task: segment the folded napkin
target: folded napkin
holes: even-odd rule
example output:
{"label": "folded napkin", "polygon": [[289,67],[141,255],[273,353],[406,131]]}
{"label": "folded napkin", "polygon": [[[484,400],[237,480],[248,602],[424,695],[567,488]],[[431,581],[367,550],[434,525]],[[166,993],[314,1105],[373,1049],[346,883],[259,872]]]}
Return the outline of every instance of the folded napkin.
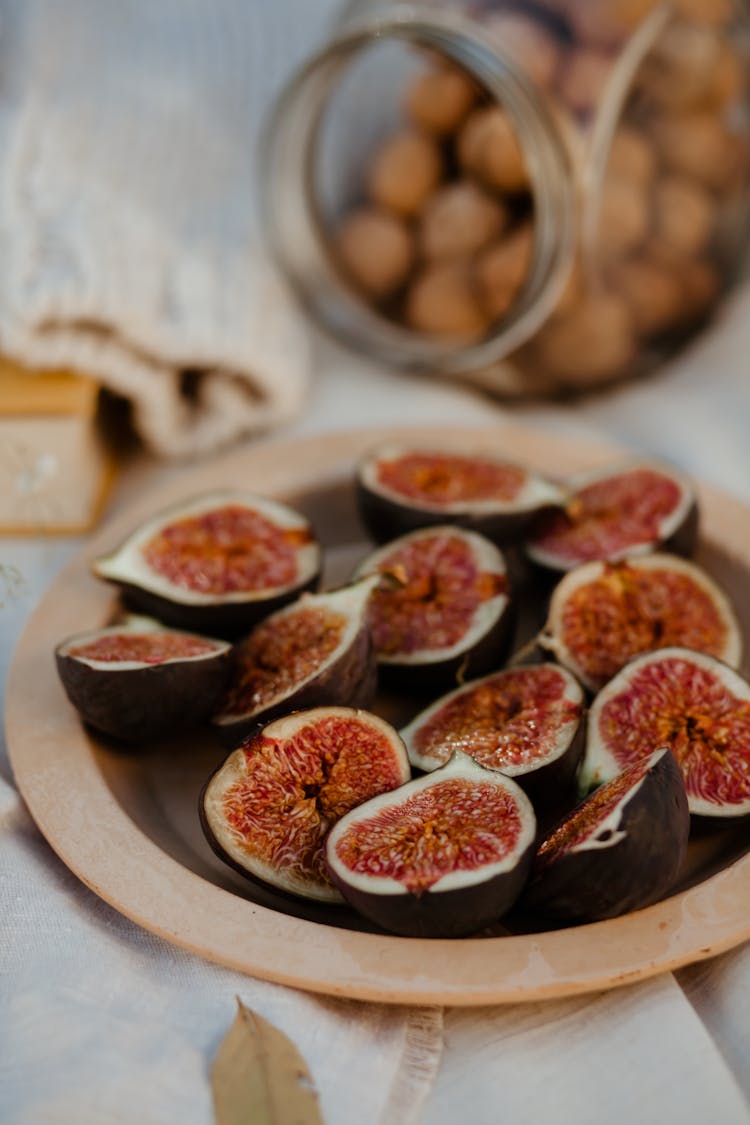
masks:
{"label": "folded napkin", "polygon": [[259,131],[268,105],[293,68],[327,30],[332,0],[277,5],[239,0],[135,0],[103,5],[93,0],[31,0],[23,4],[5,2],[0,40],[0,245],[0,349],[34,366],[76,367],[132,401],[134,423],[146,442],[161,455],[186,456],[218,447],[244,434],[275,426],[299,411],[310,376],[306,326],[265,252],[254,207]]}

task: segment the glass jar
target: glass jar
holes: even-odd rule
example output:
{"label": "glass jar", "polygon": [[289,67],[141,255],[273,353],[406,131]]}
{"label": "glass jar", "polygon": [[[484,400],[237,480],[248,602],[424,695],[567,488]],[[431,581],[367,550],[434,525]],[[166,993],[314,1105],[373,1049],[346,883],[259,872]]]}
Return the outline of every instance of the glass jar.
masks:
{"label": "glass jar", "polygon": [[334,39],[298,72],[277,103],[265,135],[263,212],[274,251],[305,306],[321,324],[358,349],[400,367],[444,375],[461,374],[496,393],[532,395],[592,387],[644,371],[663,359],[703,324],[738,274],[747,240],[749,212],[748,13],[733,0],[543,0],[509,3],[502,0],[419,0],[407,4],[359,0],[345,6]]}

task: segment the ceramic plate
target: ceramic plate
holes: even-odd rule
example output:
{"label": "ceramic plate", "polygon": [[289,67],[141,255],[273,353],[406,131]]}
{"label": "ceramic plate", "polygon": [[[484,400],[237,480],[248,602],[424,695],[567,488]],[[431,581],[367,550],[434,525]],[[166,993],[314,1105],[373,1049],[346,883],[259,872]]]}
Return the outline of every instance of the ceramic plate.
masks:
{"label": "ceramic plate", "polygon": [[[256,446],[178,477],[107,524],[56,581],[29,622],[15,654],[7,698],[7,738],[17,782],[40,829],[66,864],[103,899],[145,928],[189,950],[253,975],[310,990],[376,1001],[468,1005],[539,999],[620,985],[718,953],[750,937],[750,858],[745,828],[726,828],[694,843],[678,892],[664,902],[615,920],[549,932],[430,941],[392,937],[370,931],[345,910],[291,905],[272,894],[254,889],[216,859],[203,839],[196,812],[199,789],[224,755],[209,735],[167,739],[137,755],[126,755],[85,732],[57,680],[52,654],[56,644],[69,634],[107,622],[117,603],[111,589],[90,577],[90,559],[111,549],[141,520],[169,503],[211,488],[233,484],[290,502],[312,518],[328,553],[326,581],[342,580],[369,549],[355,515],[352,484],[354,462],[365,449],[396,434],[370,431]],[[703,524],[700,560],[731,594],[750,639],[750,509],[712,490],[700,488]],[[563,474],[592,467],[622,453],[609,447],[572,442],[514,427],[489,430],[406,429],[397,434],[439,443],[451,440],[494,449],[548,473]],[[380,701],[391,719],[401,720],[391,700]]]}

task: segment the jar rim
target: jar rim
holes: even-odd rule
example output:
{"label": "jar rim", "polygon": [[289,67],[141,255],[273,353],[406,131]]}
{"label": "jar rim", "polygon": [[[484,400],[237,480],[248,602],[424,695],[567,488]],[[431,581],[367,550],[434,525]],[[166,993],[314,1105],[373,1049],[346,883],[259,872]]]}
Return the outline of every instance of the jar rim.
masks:
{"label": "jar rim", "polygon": [[[283,89],[269,115],[261,141],[261,166],[266,170],[261,193],[262,216],[272,252],[304,307],[323,328],[347,343],[407,370],[426,369],[447,375],[490,367],[531,338],[553,310],[567,282],[574,261],[577,236],[576,182],[571,148],[551,105],[508,52],[481,36],[469,20],[458,14],[439,11],[416,15],[411,5],[393,5],[386,17],[360,19],[344,28],[330,43],[308,58]],[[396,39],[438,52],[476,79],[489,96],[507,112],[516,131],[528,169],[534,205],[532,257],[527,279],[507,315],[494,323],[480,340],[468,342],[431,338],[385,317],[358,295],[335,267],[315,199],[315,154],[323,118],[335,88],[335,80],[359,52],[384,39]]]}

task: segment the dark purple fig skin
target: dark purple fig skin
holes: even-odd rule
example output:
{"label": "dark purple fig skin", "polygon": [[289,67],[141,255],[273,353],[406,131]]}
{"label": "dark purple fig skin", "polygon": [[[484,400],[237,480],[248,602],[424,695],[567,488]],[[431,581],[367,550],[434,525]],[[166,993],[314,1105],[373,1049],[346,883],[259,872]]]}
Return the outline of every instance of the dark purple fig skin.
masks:
{"label": "dark purple fig skin", "polygon": [[355,688],[351,699],[348,705],[356,709],[369,710],[376,697],[378,688],[378,667],[372,640],[368,629],[369,654],[366,660],[362,675]]}
{"label": "dark purple fig skin", "polygon": [[293,601],[305,591],[316,592],[321,578],[319,571],[305,581],[270,598],[260,598],[239,602],[218,602],[212,605],[197,605],[166,598],[134,584],[123,582],[113,583],[119,587],[126,606],[154,617],[172,627],[191,630],[205,635],[235,640],[264,618]]}
{"label": "dark purple fig skin", "polygon": [[124,670],[95,669],[73,657],[63,655],[58,649],[55,654],[58,672],[68,698],[86,723],[100,732],[125,742],[144,742],[158,735],[194,726],[206,721],[227,685],[231,668],[231,650],[226,648],[199,660],[173,661]]}
{"label": "dark purple fig skin", "polygon": [[661,545],[655,545],[654,550],[661,549],[690,559],[695,553],[698,544],[700,519],[698,504],[694,501],[681,524],[675,530]]}
{"label": "dark purple fig skin", "polygon": [[[201,789],[198,800],[198,812],[201,828],[211,849],[216,856],[250,883],[268,893],[279,896],[282,901],[295,904],[298,910],[301,903],[313,904],[328,910],[346,913],[349,908],[345,900],[324,900],[307,899],[280,885],[263,879],[254,872],[240,864],[223,846],[213,831],[205,810],[205,798],[212,781],[223,768],[226,762],[224,758],[212,772]],[[357,709],[350,707],[353,716],[357,714]],[[264,728],[260,727],[252,734],[259,733]],[[368,673],[368,681],[372,681],[371,673]]]}
{"label": "dark purple fig skin", "polygon": [[425,938],[461,938],[476,933],[495,922],[509,911],[517,900],[527,881],[533,860],[534,848],[532,844],[520,855],[514,868],[472,886],[440,892],[427,891],[418,896],[413,894],[370,894],[349,886],[331,870],[331,878],[349,903],[362,915],[388,932],[406,937]]}
{"label": "dark purple fig skin", "polygon": [[[505,558],[497,548],[481,537],[471,541],[468,537],[473,534],[455,525],[441,525],[446,532],[471,544],[474,559],[489,572],[503,578],[503,588],[496,596],[503,599],[498,616],[481,635],[472,637],[470,632],[475,628],[473,620],[463,639],[461,652],[443,658],[418,660],[413,658],[402,661],[378,654],[379,681],[389,689],[417,694],[434,696],[466,679],[475,678],[501,665],[509,651],[515,629],[516,611],[512,588]],[[377,572],[382,559],[374,551],[355,570],[352,581]],[[400,540],[394,540],[391,545],[394,550],[402,549],[406,545]],[[429,532],[423,537],[421,528],[416,534],[417,541],[430,537]],[[373,635],[377,651],[377,630],[373,629]]]}
{"label": "dark purple fig skin", "polygon": [[293,712],[324,706],[346,706],[367,710],[374,699],[377,688],[377,665],[369,631],[366,624],[358,633],[351,647],[341,654],[337,660],[323,669],[317,676],[273,705],[230,724],[213,724],[223,745],[236,746],[246,738],[274,719]]}
{"label": "dark purple fig skin", "polygon": [[[512,780],[522,788],[532,802],[538,817],[543,817],[546,823],[568,811],[575,802],[577,771],[584,752],[586,741],[586,710],[582,708],[580,719],[567,748],[559,757],[523,774],[512,774]],[[525,662],[524,667],[536,663],[549,663],[542,653],[542,659]],[[421,774],[416,764],[412,762],[412,769]],[[405,728],[401,730],[402,736],[407,741]],[[503,773],[502,769],[490,772]],[[467,747],[464,752],[471,755]]]}
{"label": "dark purple fig skin", "polygon": [[392,690],[424,696],[436,697],[439,693],[458,686],[462,682],[479,677],[501,666],[509,653],[515,628],[516,612],[514,603],[511,597],[495,624],[481,639],[465,652],[449,659],[430,662],[402,664],[379,662],[378,674],[383,685]]}
{"label": "dark purple fig skin", "polygon": [[[697,547],[699,530],[699,510],[697,502],[693,501],[681,522],[670,536],[656,540],[645,549],[642,545],[634,552],[639,555],[658,552],[670,553],[690,559],[695,553]],[[557,582],[565,574],[580,564],[576,562],[560,566],[553,566],[527,554],[527,562],[532,581],[549,595]],[[618,562],[624,556],[618,555]],[[530,533],[534,535],[534,526]]]}
{"label": "dark purple fig skin", "polygon": [[685,858],[690,825],[686,792],[679,767],[673,755],[667,751],[650,771],[637,793],[629,800],[622,813],[619,829],[627,835],[611,847],[568,853],[548,866],[534,865],[528,885],[519,904],[519,910],[556,922],[569,923],[604,920],[650,905],[663,897],[676,880]]}
{"label": "dark purple fig skin", "polygon": [[544,512],[554,510],[556,505],[549,503],[530,510],[469,515],[428,510],[406,502],[400,503],[367,487],[358,477],[356,483],[357,508],[363,525],[374,542],[382,545],[411,531],[427,527],[444,525],[448,523],[480,533],[495,544],[503,547],[522,541],[537,518]]}
{"label": "dark purple fig skin", "polygon": [[348,832],[356,822],[367,821],[392,803],[395,809],[409,792],[423,791],[450,779],[485,783],[489,781],[512,796],[521,819],[521,835],[515,846],[512,865],[505,871],[492,874],[493,863],[483,872],[471,872],[483,876],[463,886],[442,890],[430,888],[416,892],[405,889],[400,892],[377,888],[378,878],[374,876],[372,891],[357,885],[358,876],[352,875],[352,881],[338,867],[345,867],[335,851],[337,841],[334,837],[342,822],[333,828],[326,842],[326,862],[331,879],[348,902],[363,916],[389,932],[409,937],[448,938],[464,937],[497,922],[516,902],[527,880],[534,856],[536,823],[532,806],[512,779],[488,771],[460,752],[456,752],[448,763],[433,773],[365,803],[344,817],[343,833]]}
{"label": "dark purple fig skin", "polygon": [[544,814],[545,820],[568,810],[575,799],[577,770],[584,752],[586,739],[586,721],[584,712],[567,750],[558,758],[528,773],[513,776],[513,780],[528,794],[539,816]]}
{"label": "dark purple fig skin", "polygon": [[[247,632],[254,624],[297,598],[302,592],[317,589],[320,578],[321,552],[314,530],[306,518],[281,505],[277,519],[297,518],[296,529],[306,532],[307,541],[299,545],[306,553],[303,561],[297,555],[298,569],[304,564],[304,573],[284,589],[276,587],[265,593],[262,589],[212,595],[210,600],[197,601],[192,591],[161,577],[157,586],[166,587],[166,592],[149,588],[149,566],[140,559],[140,549],[145,541],[141,537],[156,534],[174,522],[196,515],[204,515],[229,505],[238,504],[250,511],[264,512],[274,503],[257,496],[229,490],[220,490],[176,504],[156,514],[129,533],[113,551],[94,560],[92,566],[94,576],[118,588],[127,606],[147,614],[168,625],[214,637],[234,639]],[[146,577],[134,572],[140,564],[145,566]],[[133,551],[136,558],[128,558],[128,551]]]}

